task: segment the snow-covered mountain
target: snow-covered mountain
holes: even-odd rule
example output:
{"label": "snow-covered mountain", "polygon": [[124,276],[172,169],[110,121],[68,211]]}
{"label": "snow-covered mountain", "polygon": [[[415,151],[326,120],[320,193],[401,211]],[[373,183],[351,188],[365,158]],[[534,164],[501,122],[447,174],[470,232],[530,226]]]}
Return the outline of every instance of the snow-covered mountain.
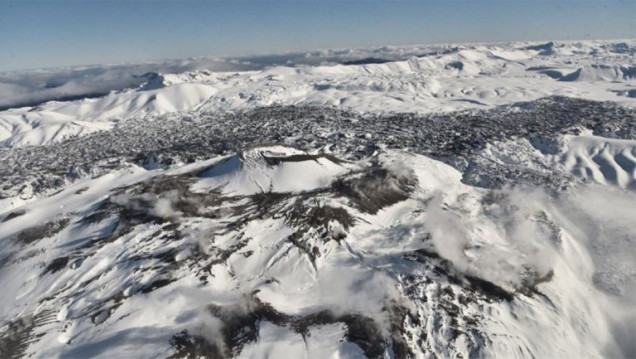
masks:
{"label": "snow-covered mountain", "polygon": [[149,74],[139,87],[98,97],[0,111],[3,128],[0,211],[0,358],[325,358],[634,357],[636,325],[636,208],[636,110],[627,90],[636,87],[633,71],[634,42],[563,43],[441,46],[404,61],[378,55],[349,58],[346,65],[275,67],[245,72],[196,71],[178,74]]}
{"label": "snow-covered mountain", "polygon": [[[135,117],[201,110],[210,111],[225,111],[274,105],[311,105],[343,107],[359,111],[434,112],[473,108],[484,108],[553,95],[558,95],[597,100],[616,101],[628,106],[636,105],[633,94],[636,90],[636,42],[588,41],[538,44],[518,43],[371,49],[350,52],[310,53],[303,57],[307,63],[332,60],[327,65],[303,66],[297,55],[287,55],[295,66],[273,66],[251,71],[215,72],[203,69],[181,73],[148,73],[127,76],[120,68],[105,73],[77,72],[82,84],[71,84],[73,72],[66,70],[60,76],[65,84],[48,90],[66,87],[79,87],[88,94],[103,92],[112,82],[114,91],[104,96],[68,101],[50,101],[37,106],[8,109],[0,112],[0,146],[15,146],[46,144],[66,138],[111,128],[119,121]],[[180,67],[170,63],[164,67],[167,72],[200,66]],[[19,83],[31,78],[25,75],[6,78]],[[228,70],[214,62],[210,67]],[[70,89],[60,92],[77,95]],[[45,77],[50,84],[56,79]],[[14,93],[8,90],[8,99]]]}

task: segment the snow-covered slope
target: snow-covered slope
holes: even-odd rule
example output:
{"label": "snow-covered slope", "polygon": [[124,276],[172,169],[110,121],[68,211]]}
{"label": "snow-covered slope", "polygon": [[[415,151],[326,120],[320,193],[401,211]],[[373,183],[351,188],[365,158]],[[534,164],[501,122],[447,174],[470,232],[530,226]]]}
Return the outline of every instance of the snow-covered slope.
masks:
{"label": "snow-covered slope", "polygon": [[[599,201],[611,199],[614,207],[635,201],[634,194],[619,189],[576,186],[555,199],[539,189],[488,190],[464,185],[461,172],[441,162],[400,151],[390,151],[337,172],[308,171],[305,166],[286,167],[287,163],[259,155],[221,185],[206,191],[209,178],[224,173],[234,157],[198,163],[170,171],[134,168],[79,182],[54,195],[12,211],[2,222],[2,317],[5,323],[0,342],[4,355],[42,357],[268,357],[341,357],[345,358],[494,356],[501,357],[596,357],[624,355],[625,344],[615,335],[625,326],[634,330],[633,240],[623,243],[612,240],[618,235],[628,236],[635,213],[628,207],[612,215],[597,216]],[[308,191],[280,187],[273,191],[236,190],[246,184],[243,176],[269,176],[272,172],[314,183]],[[277,151],[302,156],[297,150],[278,147]],[[251,153],[271,153],[271,147],[251,150]]]}
{"label": "snow-covered slope", "polygon": [[630,140],[609,139],[600,137],[590,136],[579,136],[569,139],[566,150],[562,159],[563,164],[567,170],[580,177],[600,183],[617,185],[623,188],[636,189],[636,141]]}
{"label": "snow-covered slope", "polygon": [[1,104],[69,97],[0,113],[0,358],[503,358],[636,358],[636,234],[636,104],[635,41],[569,42],[448,45],[339,50],[238,61],[201,70],[201,62],[166,65],[167,72],[128,73],[130,67],[68,71],[27,75],[22,80],[31,93],[0,75],[0,92],[11,94]]}
{"label": "snow-covered slope", "polygon": [[[147,74],[148,83],[140,87],[112,93],[102,97],[64,102],[49,102],[36,107],[15,108],[0,112],[0,144],[6,146],[39,145],[110,128],[118,121],[139,117],[186,111],[226,111],[272,105],[314,105],[343,107],[365,112],[372,111],[427,112],[489,107],[553,95],[559,95],[596,100],[613,100],[632,107],[636,102],[629,94],[636,86],[636,76],[634,58],[636,46],[633,42],[590,41],[538,44],[516,43],[481,45],[438,46],[389,49],[380,53],[388,60],[315,66],[280,66],[245,72],[212,72],[205,70],[176,74]],[[396,55],[419,54],[396,62]]]}
{"label": "snow-covered slope", "polygon": [[0,195],[0,357],[15,358],[231,358],[298,358],[558,357],[631,358],[636,352],[633,341],[636,306],[634,152],[636,145],[636,111],[611,104],[556,97],[481,111],[423,115],[409,114],[371,115],[318,107],[271,107],[215,116],[192,112],[186,117],[168,115],[127,120],[109,132],[91,134],[51,145],[2,149],[4,183]]}
{"label": "snow-covered slope", "polygon": [[261,192],[287,192],[310,191],[328,185],[331,181],[333,176],[344,173],[350,166],[334,157],[323,155],[311,155],[299,150],[277,145],[272,146],[260,147],[244,151],[238,155],[231,156],[219,164],[200,174],[206,179],[199,182],[196,187],[199,190],[221,188],[225,194],[248,195]]}
{"label": "snow-covered slope", "polygon": [[0,119],[0,143],[6,146],[44,144],[62,140],[69,137],[85,134],[101,130],[108,130],[120,120],[136,117],[152,116],[181,111],[196,110],[196,107],[216,93],[216,88],[196,83],[181,83],[154,91],[139,91],[113,94],[95,99],[86,99],[68,102],[51,102],[42,107],[26,109],[10,110],[3,112]]}

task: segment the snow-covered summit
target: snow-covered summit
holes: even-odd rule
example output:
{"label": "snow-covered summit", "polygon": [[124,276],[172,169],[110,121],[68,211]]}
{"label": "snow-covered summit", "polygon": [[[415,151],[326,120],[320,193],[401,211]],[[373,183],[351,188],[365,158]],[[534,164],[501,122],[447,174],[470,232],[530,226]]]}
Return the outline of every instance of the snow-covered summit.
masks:
{"label": "snow-covered summit", "polygon": [[354,167],[332,156],[321,154],[311,154],[294,148],[277,145],[253,147],[227,158],[218,164],[208,169],[200,175],[206,179],[200,182],[198,189],[206,188],[211,189],[221,187],[224,193],[239,195],[248,195],[256,193],[283,192],[294,192],[307,191],[328,186],[335,177],[349,170]]}
{"label": "snow-covered summit", "polygon": [[[613,215],[597,216],[601,200],[623,205],[636,200],[632,191],[580,184],[554,198],[539,188],[486,189],[463,184],[460,170],[422,155],[392,150],[351,163],[347,171],[335,157],[312,156],[286,146],[248,148],[242,153],[165,170],[123,169],[95,179],[86,178],[54,194],[17,208],[2,217],[2,272],[0,353],[12,357],[169,357],[242,358],[267,356],[320,358],[333,356],[347,358],[491,356],[514,358],[575,355],[596,357],[625,355],[628,346],[615,333],[633,329],[633,265],[634,242],[612,241],[617,236],[629,236],[634,213],[628,207]],[[209,184],[214,178],[223,178],[221,188]],[[328,165],[339,172],[316,170]],[[312,184],[300,188],[288,184]]]}

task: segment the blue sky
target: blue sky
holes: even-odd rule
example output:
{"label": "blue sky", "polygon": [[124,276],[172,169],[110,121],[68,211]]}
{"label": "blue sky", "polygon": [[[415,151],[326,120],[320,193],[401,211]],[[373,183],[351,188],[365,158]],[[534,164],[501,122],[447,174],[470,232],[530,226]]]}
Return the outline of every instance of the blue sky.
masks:
{"label": "blue sky", "polygon": [[198,1],[184,2],[158,1],[0,1],[0,70],[118,62],[128,62],[208,55],[233,55],[327,48],[458,42],[478,42],[524,40],[550,40],[600,38],[636,38],[636,1],[503,1]]}

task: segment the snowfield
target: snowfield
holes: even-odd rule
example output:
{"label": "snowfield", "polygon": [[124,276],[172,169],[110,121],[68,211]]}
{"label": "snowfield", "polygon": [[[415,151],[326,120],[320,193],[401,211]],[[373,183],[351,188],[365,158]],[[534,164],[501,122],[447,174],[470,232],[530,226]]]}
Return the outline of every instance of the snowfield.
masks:
{"label": "snowfield", "polygon": [[[119,121],[142,116],[155,116],[169,113],[198,110],[217,112],[274,105],[305,105],[334,106],[362,112],[435,112],[474,108],[484,108],[556,95],[596,100],[615,101],[627,106],[635,106],[636,76],[636,42],[589,41],[539,44],[513,43],[490,45],[467,45],[385,49],[365,52],[382,58],[363,58],[357,61],[343,61],[348,58],[339,53],[330,55],[341,64],[310,66],[273,66],[251,71],[215,72],[204,70],[173,74],[149,73],[133,77],[127,90],[114,91],[104,96],[70,101],[50,101],[31,107],[13,108],[0,112],[0,146],[18,146],[47,144],[70,137],[111,128]],[[101,74],[97,84],[85,84],[86,88],[116,81]],[[327,60],[315,54],[308,54],[305,61],[310,62],[312,58]],[[349,58],[358,59],[361,54],[353,53]],[[86,78],[86,71],[78,73]],[[388,61],[400,57],[401,61]],[[64,73],[63,79],[71,75]]]}
{"label": "snowfield", "polygon": [[377,50],[372,58],[342,53],[336,57],[341,64],[282,66],[239,72],[194,71],[189,73],[148,75],[134,88],[96,97],[0,111],[0,179],[0,358],[526,358],[632,358],[636,356],[636,230],[636,109],[628,91],[635,88],[634,42],[591,42],[477,45]]}

